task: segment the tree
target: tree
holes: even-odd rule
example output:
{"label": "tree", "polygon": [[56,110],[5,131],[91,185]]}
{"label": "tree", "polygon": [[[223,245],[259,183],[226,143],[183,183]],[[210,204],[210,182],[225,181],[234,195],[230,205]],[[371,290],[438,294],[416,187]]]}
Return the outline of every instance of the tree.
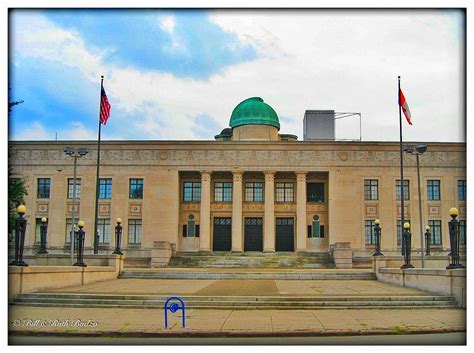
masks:
{"label": "tree", "polygon": [[[8,232],[9,236],[12,234],[15,228],[15,221],[18,216],[16,209],[19,205],[24,203],[24,196],[27,195],[27,188],[25,182],[23,178],[12,178],[11,175],[12,175],[11,158],[12,154],[11,147],[9,147],[8,156],[8,219]],[[24,102],[22,101],[11,101],[9,96],[8,109],[9,113],[12,111],[13,107]]]}

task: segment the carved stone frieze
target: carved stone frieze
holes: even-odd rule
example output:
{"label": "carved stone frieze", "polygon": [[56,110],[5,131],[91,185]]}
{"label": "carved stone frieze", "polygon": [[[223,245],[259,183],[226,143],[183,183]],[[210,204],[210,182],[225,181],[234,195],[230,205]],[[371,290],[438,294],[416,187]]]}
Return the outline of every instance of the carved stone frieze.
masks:
{"label": "carved stone frieze", "polygon": [[[217,150],[200,147],[185,149],[171,149],[162,150],[150,147],[139,149],[112,148],[114,147],[101,149],[101,162],[105,164],[109,163],[126,165],[131,164],[171,165],[228,166],[274,167],[289,166],[311,167],[320,166],[389,166],[398,167],[400,155],[398,151],[389,151],[371,150],[371,146],[367,146],[367,150],[324,150],[320,151],[308,150],[261,150],[253,149]],[[18,165],[32,165],[40,163],[65,163],[70,160],[61,150],[55,146],[50,149],[36,149],[32,146],[30,150],[27,146],[13,144],[11,151],[11,162]],[[420,167],[456,167],[465,168],[465,151],[429,151],[420,158]],[[93,163],[97,157],[97,150],[89,148],[89,154],[80,160],[80,164]],[[416,161],[413,156],[405,155],[404,160],[407,167],[415,166]]]}

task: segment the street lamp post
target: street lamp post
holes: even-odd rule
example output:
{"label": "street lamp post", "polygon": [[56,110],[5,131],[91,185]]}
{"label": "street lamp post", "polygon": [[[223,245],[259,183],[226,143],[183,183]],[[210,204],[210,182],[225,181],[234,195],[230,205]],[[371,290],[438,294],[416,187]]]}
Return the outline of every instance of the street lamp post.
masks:
{"label": "street lamp post", "polygon": [[404,263],[401,267],[401,269],[414,268],[414,267],[411,263],[411,238],[410,225],[407,221],[403,226],[404,230],[403,235],[403,241],[405,245],[405,248]]}
{"label": "street lamp post", "polygon": [[376,219],[374,223],[375,223],[374,232],[375,230],[375,235],[376,247],[373,256],[379,256],[383,255],[381,252],[380,248],[381,246],[381,233],[380,220]]}
{"label": "street lamp post", "polygon": [[83,260],[84,245],[85,239],[85,232],[83,229],[84,225],[84,221],[80,221],[79,220],[78,225],[79,230],[77,232],[77,262],[73,264],[73,266],[86,267],[87,267]]}
{"label": "street lamp post", "polygon": [[117,225],[115,228],[115,241],[116,245],[115,250],[113,253],[113,254],[122,255],[124,254],[121,251],[121,244],[122,228],[122,224],[121,226],[122,221],[121,218],[117,218]]}
{"label": "street lamp post", "polygon": [[84,156],[88,154],[88,148],[78,148],[78,149],[70,147],[65,147],[64,151],[67,155],[74,158],[73,181],[73,186],[72,209],[72,218],[70,236],[70,259],[71,265],[74,265],[74,240],[75,230],[74,228],[76,215],[75,214],[76,185],[77,173],[77,159]]}
{"label": "street lamp post", "polygon": [[16,221],[15,232],[15,260],[10,264],[16,266],[21,266],[25,267],[29,265],[23,260],[23,256],[25,237],[27,222],[26,217],[25,219],[26,207],[23,205],[18,205],[17,210],[19,216]]}
{"label": "street lamp post", "polygon": [[46,254],[49,252],[46,250],[47,236],[47,219],[46,217],[42,217],[41,221],[42,223],[40,227],[40,248],[38,252],[38,254]]}
{"label": "street lamp post", "polygon": [[425,238],[426,248],[426,256],[430,256],[430,247],[431,239],[430,226],[426,226]]}
{"label": "street lamp post", "polygon": [[450,242],[451,254],[450,252],[451,259],[450,264],[445,269],[454,269],[465,268],[460,262],[460,256],[459,251],[460,253],[459,234],[459,221],[456,219],[458,215],[458,210],[454,207],[450,209],[451,222],[449,220],[449,230]]}
{"label": "street lamp post", "polygon": [[420,223],[420,231],[421,253],[421,263],[423,269],[425,266],[424,242],[423,231],[422,208],[421,189],[420,173],[419,160],[419,156],[427,151],[427,145],[417,145],[415,146],[404,147],[404,151],[408,153],[416,156],[417,179],[418,187],[419,213],[420,220],[419,225]]}

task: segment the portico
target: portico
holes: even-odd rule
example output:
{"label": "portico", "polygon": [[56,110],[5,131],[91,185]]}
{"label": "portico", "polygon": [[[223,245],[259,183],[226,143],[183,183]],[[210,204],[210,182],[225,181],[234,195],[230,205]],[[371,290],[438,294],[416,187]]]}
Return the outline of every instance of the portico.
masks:
{"label": "portico", "polygon": [[[182,186],[180,208],[180,218],[183,222],[181,229],[188,234],[181,234],[185,241],[177,250],[206,252],[215,251],[230,251],[234,252],[259,251],[270,253],[277,251],[303,252],[312,251],[327,251],[327,243],[320,240],[329,235],[316,232],[320,237],[313,239],[311,228],[315,216],[320,220],[318,225],[327,228],[327,204],[324,193],[328,183],[324,173],[319,172],[313,173],[308,171],[278,172],[273,170],[257,171],[215,171],[208,170],[199,172],[181,172],[180,177],[180,185]],[[312,186],[317,181],[322,193],[315,202],[308,202],[306,181],[309,174]],[[185,188],[192,187],[200,189],[200,201],[183,196],[191,194]],[[226,238],[230,238],[231,246],[225,250],[219,244],[228,242]],[[280,250],[276,246],[277,238],[280,239]],[[198,233],[189,227],[199,228]]]}

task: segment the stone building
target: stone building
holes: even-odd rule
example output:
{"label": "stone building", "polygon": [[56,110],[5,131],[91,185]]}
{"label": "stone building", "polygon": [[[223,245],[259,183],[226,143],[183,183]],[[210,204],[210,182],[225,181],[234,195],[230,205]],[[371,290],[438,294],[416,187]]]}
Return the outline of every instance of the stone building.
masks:
{"label": "stone building", "polygon": [[[123,220],[124,238],[122,244],[128,263],[143,266],[153,264],[152,249],[168,247],[174,252],[329,252],[336,243],[348,242],[355,257],[372,254],[374,245],[373,228],[375,219],[379,219],[383,230],[381,244],[384,253],[400,253],[400,229],[399,144],[394,142],[339,141],[332,139],[298,141],[296,136],[279,133],[280,123],[276,112],[260,98],[250,98],[240,103],[233,111],[229,126],[216,136],[214,141],[102,141],[101,154],[99,214],[100,253],[110,253],[114,245],[114,228],[119,217]],[[94,215],[97,149],[96,141],[27,141],[10,143],[13,177],[24,177],[29,191],[25,199],[28,222],[26,246],[32,253],[39,238],[40,217],[48,217],[48,246],[51,253],[67,252],[69,248],[69,230],[71,225],[73,161],[62,151],[66,146],[89,148],[89,154],[78,160],[77,213],[86,225],[86,252],[92,252]],[[448,224],[450,207],[457,207],[460,211],[462,238],[465,239],[466,147],[464,143],[447,143],[427,142],[428,151],[420,158],[421,171],[423,226],[430,224],[432,233],[432,251],[445,254],[449,245]],[[420,248],[417,175],[414,155],[405,155],[405,217],[412,225],[414,251]]]}

